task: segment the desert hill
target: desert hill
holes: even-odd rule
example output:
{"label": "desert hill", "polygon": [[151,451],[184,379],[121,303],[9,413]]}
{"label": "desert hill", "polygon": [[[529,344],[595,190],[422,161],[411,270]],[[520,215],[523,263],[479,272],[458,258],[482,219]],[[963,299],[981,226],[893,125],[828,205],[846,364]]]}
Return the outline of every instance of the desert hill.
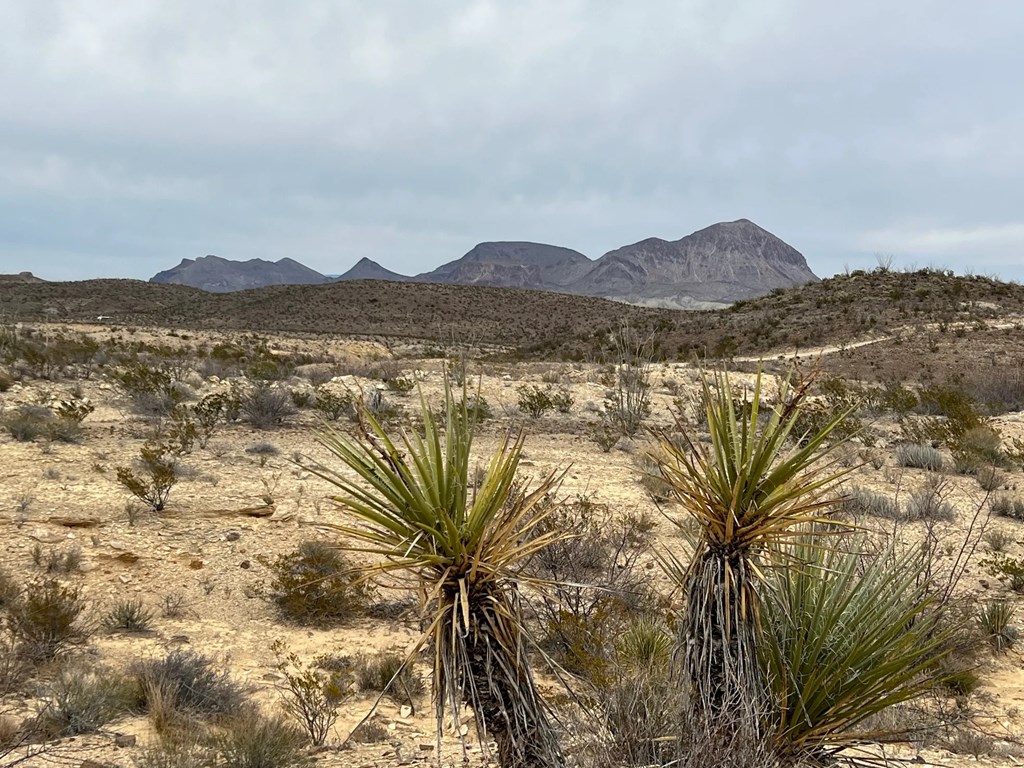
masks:
{"label": "desert hill", "polygon": [[23,271],[23,272],[11,274],[0,274],[0,283],[41,283],[46,281],[41,278],[37,277],[30,271]]}
{"label": "desert hill", "polygon": [[[548,244],[518,241],[479,243],[462,257],[415,276],[400,275],[365,257],[336,280],[343,281],[366,279],[517,288],[603,297],[632,304],[675,309],[719,308],[737,300],[763,295],[776,288],[789,287],[816,281],[803,256],[794,248],[746,219],[716,224],[673,242],[652,237],[614,250],[593,261],[578,251]],[[152,278],[153,282],[183,284],[213,292],[227,292],[283,284],[319,284],[331,279],[288,258],[274,263],[255,259],[243,263],[210,256],[194,260],[184,259],[181,264]]]}
{"label": "desert hill", "polygon": [[571,291],[571,286],[593,268],[593,263],[583,254],[571,249],[550,245],[527,242],[485,242],[477,245],[461,258],[415,277],[419,281],[458,284],[470,284],[557,291]]}
{"label": "desert hill", "polygon": [[359,280],[379,280],[406,281],[412,279],[385,268],[375,261],[364,257],[357,262],[353,267],[336,278],[335,281]]}
{"label": "desert hill", "polygon": [[275,262],[258,259],[243,261],[228,260],[212,255],[195,259],[183,259],[179,265],[169,270],[163,271],[151,278],[151,282],[169,284],[181,284],[212,292],[228,292],[284,284],[318,284],[328,282],[328,278],[290,258],[283,258]]}
{"label": "desert hill", "polygon": [[800,252],[749,220],[741,220],[716,224],[675,241],[649,238],[607,253],[596,262],[592,270],[572,286],[572,292],[607,297],[626,302],[675,308],[714,307],[765,294],[775,289],[795,286],[818,281]]}
{"label": "desert hill", "polygon": [[90,322],[103,315],[115,324],[362,336],[426,341],[432,343],[468,342],[502,346],[510,354],[548,359],[601,359],[611,331],[625,322],[653,338],[659,356],[667,359],[769,357],[796,352],[806,355],[823,346],[844,351],[831,357],[828,365],[863,379],[933,376],[941,379],[982,365],[1012,374],[1023,367],[1024,341],[1016,330],[1024,320],[1024,287],[987,278],[926,269],[915,272],[858,271],[734,304],[725,310],[689,312],[643,307],[590,297],[507,288],[357,280],[305,286],[279,286],[217,295],[189,287],[122,280],[26,284],[0,283],[0,318],[36,321],[56,319]]}

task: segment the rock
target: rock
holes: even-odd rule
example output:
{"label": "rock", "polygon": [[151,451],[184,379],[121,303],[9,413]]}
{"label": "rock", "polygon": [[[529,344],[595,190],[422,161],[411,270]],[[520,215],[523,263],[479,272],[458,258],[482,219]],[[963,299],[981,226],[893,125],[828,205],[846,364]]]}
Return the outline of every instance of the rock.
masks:
{"label": "rock", "polygon": [[225,536],[225,540],[229,542],[233,542],[239,540],[241,536],[241,533],[237,531],[228,531]]}
{"label": "rock", "polygon": [[252,567],[251,566],[251,562],[248,560],[243,560],[239,565],[240,569],[247,570]]}
{"label": "rock", "polygon": [[411,716],[413,711],[411,706],[407,705],[403,705],[400,709],[400,716],[403,718],[407,718]]}
{"label": "rock", "polygon": [[132,734],[116,734],[114,740],[115,746],[120,747],[131,747],[136,745],[137,741],[137,737]]}

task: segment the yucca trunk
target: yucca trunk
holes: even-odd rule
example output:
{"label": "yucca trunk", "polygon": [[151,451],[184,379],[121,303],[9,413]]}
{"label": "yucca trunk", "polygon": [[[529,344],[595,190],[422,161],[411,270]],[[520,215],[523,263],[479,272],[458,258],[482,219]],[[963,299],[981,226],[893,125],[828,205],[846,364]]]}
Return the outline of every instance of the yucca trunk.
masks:
{"label": "yucca trunk", "polygon": [[684,740],[690,742],[690,751],[699,750],[707,757],[707,749],[734,763],[742,756],[764,760],[761,750],[766,699],[764,683],[757,656],[756,599],[749,587],[749,564],[742,552],[707,549],[700,555],[690,571],[685,617],[682,629],[684,687],[687,693],[686,712],[687,726]]}
{"label": "yucca trunk", "polygon": [[[482,742],[494,740],[499,764],[503,768],[563,768],[564,762],[554,730],[539,695],[528,661],[524,640],[518,626],[519,606],[505,594],[493,592],[486,595],[467,595],[468,621],[464,632],[461,628],[463,616],[456,616],[458,626],[443,635],[443,643],[452,643],[451,647],[440,649],[443,657],[462,659],[464,663],[456,665],[452,682],[462,701],[469,703],[474,712],[478,736]],[[456,595],[451,608],[458,614],[463,610]]]}

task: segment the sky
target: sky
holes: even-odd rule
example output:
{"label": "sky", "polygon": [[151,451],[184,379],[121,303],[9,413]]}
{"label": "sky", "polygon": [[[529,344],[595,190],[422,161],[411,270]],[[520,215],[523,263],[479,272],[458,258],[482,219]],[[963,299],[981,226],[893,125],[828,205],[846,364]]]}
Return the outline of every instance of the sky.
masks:
{"label": "sky", "polygon": [[934,267],[1024,281],[1024,4],[1016,0],[864,0],[840,3],[817,0],[522,0],[495,2],[448,0],[220,0],[0,0],[0,272],[31,271],[45,279],[143,278],[206,253],[237,260],[293,258],[326,274],[342,273],[364,256],[406,275],[429,270],[488,240],[529,240],[574,248],[592,257],[651,236],[673,240],[719,221],[749,218],[800,250],[819,277],[891,261],[896,268]]}

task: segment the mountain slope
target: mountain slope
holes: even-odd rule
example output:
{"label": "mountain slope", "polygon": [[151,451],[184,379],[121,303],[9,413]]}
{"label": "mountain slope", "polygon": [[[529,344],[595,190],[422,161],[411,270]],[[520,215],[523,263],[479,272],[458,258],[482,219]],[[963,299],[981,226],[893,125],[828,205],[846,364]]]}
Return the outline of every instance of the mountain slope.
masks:
{"label": "mountain slope", "polygon": [[571,292],[654,306],[688,308],[721,306],[740,300],[766,294],[776,288],[784,288],[818,281],[799,252],[772,234],[746,219],[716,224],[676,241],[651,238],[609,252],[597,260],[592,270],[568,288]]}
{"label": "mountain slope", "polygon": [[383,267],[375,261],[364,257],[357,262],[354,266],[334,280],[336,282],[354,280],[375,280],[408,281],[413,280],[414,278],[394,272]]}
{"label": "mountain slope", "polygon": [[416,281],[425,282],[562,291],[593,268],[593,262],[581,253],[564,247],[521,241],[505,242],[485,242],[477,245],[462,257],[416,277]]}
{"label": "mountain slope", "polygon": [[184,285],[212,292],[230,292],[274,285],[297,284],[320,284],[329,282],[328,278],[290,258],[283,258],[274,263],[261,259],[251,259],[247,261],[235,261],[210,255],[194,259],[184,259],[177,267],[156,274],[149,282]]}

